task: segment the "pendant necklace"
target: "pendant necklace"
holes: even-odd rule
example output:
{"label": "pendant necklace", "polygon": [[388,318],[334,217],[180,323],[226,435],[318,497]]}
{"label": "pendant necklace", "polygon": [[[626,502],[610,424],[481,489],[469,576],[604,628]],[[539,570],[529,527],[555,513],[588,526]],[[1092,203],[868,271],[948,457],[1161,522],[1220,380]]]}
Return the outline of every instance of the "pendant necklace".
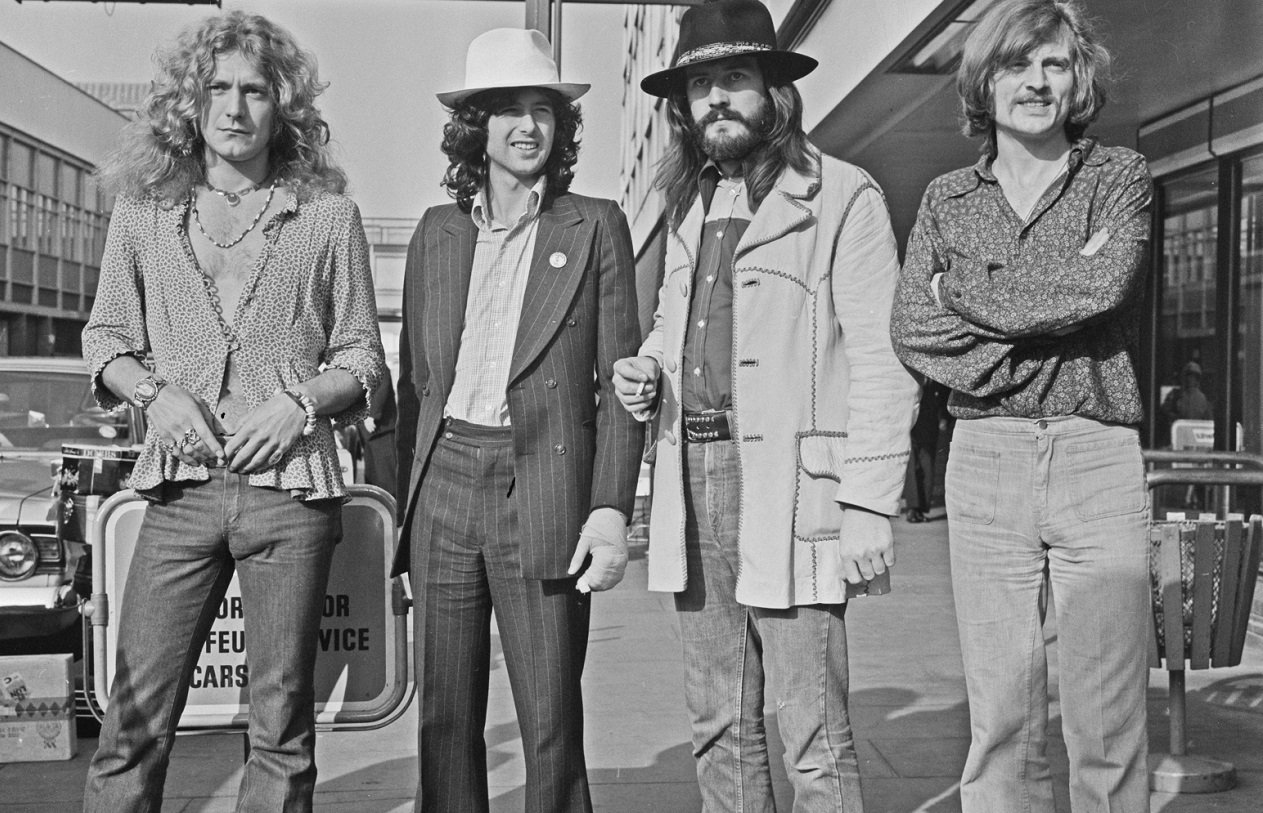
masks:
{"label": "pendant necklace", "polygon": [[228,242],[224,243],[217,241],[207,233],[201,222],[195,192],[191,197],[191,202],[193,218],[201,234],[211,243],[215,246],[222,249],[229,249],[241,242],[257,225],[272,201],[279,179],[278,177],[272,183],[265,201],[250,223],[240,235]]}
{"label": "pendant necklace", "polygon": [[207,182],[204,182],[208,190],[224,198],[227,203],[230,207],[236,207],[241,201],[243,197],[259,189],[259,185],[252,185],[244,189],[236,191],[223,190],[216,187]]}

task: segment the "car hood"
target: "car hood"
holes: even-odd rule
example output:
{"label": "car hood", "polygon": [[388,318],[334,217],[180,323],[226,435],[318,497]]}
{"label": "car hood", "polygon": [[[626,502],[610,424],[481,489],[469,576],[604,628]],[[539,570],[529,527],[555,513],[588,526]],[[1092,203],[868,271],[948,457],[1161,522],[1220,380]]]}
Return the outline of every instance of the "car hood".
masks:
{"label": "car hood", "polygon": [[56,454],[25,453],[9,451],[0,452],[0,523],[11,525],[52,521],[53,505],[50,499],[53,483],[50,466],[50,462],[58,458]]}

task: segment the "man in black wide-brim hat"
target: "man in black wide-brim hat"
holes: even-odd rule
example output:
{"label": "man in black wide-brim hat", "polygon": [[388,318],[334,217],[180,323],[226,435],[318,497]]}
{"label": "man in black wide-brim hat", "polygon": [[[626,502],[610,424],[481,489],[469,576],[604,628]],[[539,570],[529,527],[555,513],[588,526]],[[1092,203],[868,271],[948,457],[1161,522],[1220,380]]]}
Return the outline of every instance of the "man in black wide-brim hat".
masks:
{"label": "man in black wide-brim hat", "polygon": [[678,49],[670,67],[644,78],[641,88],[666,99],[672,137],[655,182],[664,193],[668,228],[664,279],[653,329],[637,355],[615,364],[615,389],[625,407],[643,419],[657,413],[657,455],[648,565],[650,589],[674,592],[684,647],[687,699],[704,810],[713,813],[775,811],[763,714],[765,676],[777,691],[777,718],[797,811],[860,811],[863,805],[847,701],[848,667],[844,614],[848,596],[882,590],[865,586],[895,562],[890,519],[898,510],[917,385],[895,358],[887,330],[898,269],[895,242],[882,192],[863,170],[821,154],[802,131],[802,100],[792,83],[817,67],[814,58],[779,49],[768,9],[753,0],[722,0],[691,8],[683,15]]}

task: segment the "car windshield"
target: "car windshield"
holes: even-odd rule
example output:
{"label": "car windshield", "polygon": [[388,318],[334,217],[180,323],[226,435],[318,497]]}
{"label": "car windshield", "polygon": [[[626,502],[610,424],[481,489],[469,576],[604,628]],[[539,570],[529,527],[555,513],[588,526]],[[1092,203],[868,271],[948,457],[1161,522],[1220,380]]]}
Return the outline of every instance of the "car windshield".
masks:
{"label": "car windshield", "polygon": [[24,449],[59,450],[63,443],[125,444],[130,442],[126,412],[108,413],[95,404],[87,374],[45,371],[0,371],[0,449]]}

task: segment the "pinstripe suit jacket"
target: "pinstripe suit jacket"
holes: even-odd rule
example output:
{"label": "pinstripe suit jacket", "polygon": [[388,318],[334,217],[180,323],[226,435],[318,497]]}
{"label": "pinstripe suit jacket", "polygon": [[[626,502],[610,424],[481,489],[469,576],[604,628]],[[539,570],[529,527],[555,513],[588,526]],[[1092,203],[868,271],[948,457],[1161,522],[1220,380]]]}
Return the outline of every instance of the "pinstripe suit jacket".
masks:
{"label": "pinstripe suit jacket", "polygon": [[[547,200],[542,210],[508,380],[508,404],[513,433],[515,480],[523,577],[564,578],[582,526],[592,508],[610,505],[631,517],[644,430],[618,403],[611,386],[612,366],[617,359],[635,354],[640,343],[631,238],[625,217],[614,202],[565,193]],[[418,489],[440,430],[444,408],[454,380],[477,234],[471,216],[452,204],[427,209],[414,235],[407,254],[400,349],[398,448],[401,535],[392,573],[408,571],[411,517]]]}

